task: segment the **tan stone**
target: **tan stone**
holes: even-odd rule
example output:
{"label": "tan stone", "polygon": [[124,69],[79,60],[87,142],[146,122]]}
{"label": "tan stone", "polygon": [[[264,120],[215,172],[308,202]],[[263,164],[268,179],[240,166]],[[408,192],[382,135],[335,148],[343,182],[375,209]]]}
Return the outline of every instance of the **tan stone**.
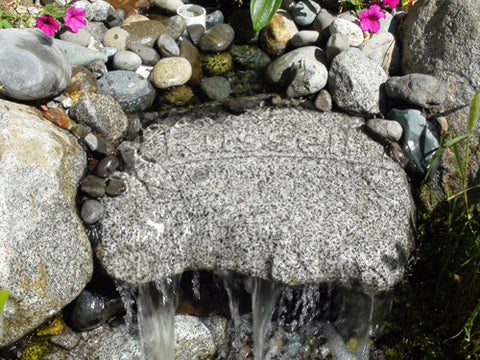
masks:
{"label": "tan stone", "polygon": [[278,10],[269,24],[265,27],[261,33],[260,41],[263,48],[269,55],[276,57],[282,55],[290,39],[298,32],[298,28],[290,15],[285,10]]}
{"label": "tan stone", "polygon": [[158,88],[163,89],[175,86],[183,85],[189,81],[192,75],[192,67],[190,63],[186,58],[180,57],[173,57],[169,58],[164,58],[158,61],[153,70],[152,75],[152,83]]}

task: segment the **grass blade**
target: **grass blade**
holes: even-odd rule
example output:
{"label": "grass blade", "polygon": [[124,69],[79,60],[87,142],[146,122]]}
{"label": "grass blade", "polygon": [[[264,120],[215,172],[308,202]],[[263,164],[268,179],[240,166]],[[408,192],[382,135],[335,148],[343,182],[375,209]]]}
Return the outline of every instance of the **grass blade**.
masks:
{"label": "grass blade", "polygon": [[458,169],[459,170],[461,179],[463,180],[465,177],[464,167],[461,161],[460,154],[457,144],[456,142],[453,146],[455,157]]}
{"label": "grass blade", "polygon": [[3,307],[7,300],[9,296],[10,292],[10,290],[0,290],[0,312],[2,311]]}
{"label": "grass blade", "polygon": [[450,147],[454,145],[460,141],[468,137],[470,135],[462,135],[454,138],[443,145],[443,147]]}
{"label": "grass blade", "polygon": [[479,113],[480,101],[480,93],[476,93],[471,104],[470,108],[470,112],[468,120],[468,132],[470,133],[472,130],[478,118]]}
{"label": "grass blade", "polygon": [[470,340],[471,330],[473,326],[474,321],[480,311],[480,301],[479,301],[476,307],[471,314],[467,322],[464,327],[467,339]]}
{"label": "grass blade", "polygon": [[252,0],[250,4],[250,11],[253,27],[255,31],[258,31],[265,27],[270,22],[273,17],[275,13],[279,8],[281,4],[282,0]]}

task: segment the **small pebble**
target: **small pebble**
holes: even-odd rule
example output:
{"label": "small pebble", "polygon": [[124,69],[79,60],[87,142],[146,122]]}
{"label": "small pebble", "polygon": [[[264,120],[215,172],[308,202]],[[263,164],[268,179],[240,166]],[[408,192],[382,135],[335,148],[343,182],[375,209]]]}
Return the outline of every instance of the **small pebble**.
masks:
{"label": "small pebble", "polygon": [[95,198],[102,197],[105,193],[105,180],[97,176],[90,174],[83,178],[80,182],[80,189],[85,193]]}
{"label": "small pebble", "polygon": [[129,37],[129,33],[125,30],[119,27],[115,27],[110,29],[106,32],[104,37],[103,44],[106,47],[113,47],[117,48],[121,50],[125,50],[128,37]]}
{"label": "small pebble", "polygon": [[315,44],[321,41],[321,35],[318,31],[310,30],[302,30],[297,33],[292,37],[290,41],[293,46],[297,48]]}
{"label": "small pebble", "polygon": [[81,334],[73,331],[68,327],[65,327],[65,330],[61,333],[55,335],[50,338],[49,341],[53,344],[54,344],[66,350],[70,350],[76,347],[79,343],[81,339]]}
{"label": "small pebble", "polygon": [[368,129],[369,129],[374,133],[387,140],[391,140],[398,141],[401,139],[403,133],[403,129],[401,125],[397,121],[374,118],[367,121],[367,125]]}
{"label": "small pebble", "polygon": [[126,185],[124,181],[119,179],[113,179],[108,181],[105,191],[108,196],[115,197],[120,195],[124,192],[126,191]]}
{"label": "small pebble", "polygon": [[133,52],[125,50],[120,50],[113,58],[113,67],[118,70],[125,70],[134,71],[142,64],[142,60],[140,56]]}
{"label": "small pebble", "polygon": [[162,57],[173,57],[178,56],[180,55],[180,51],[179,47],[176,42],[171,36],[167,34],[162,34],[158,39],[156,43],[156,45]]}
{"label": "small pebble", "polygon": [[201,83],[200,87],[207,97],[211,100],[222,100],[228,98],[232,90],[230,83],[226,78],[218,76],[214,76],[216,77],[204,78]]}
{"label": "small pebble", "polygon": [[135,53],[140,57],[142,61],[142,65],[150,66],[154,66],[160,59],[161,58],[157,51],[154,49],[143,45],[137,44],[132,44],[128,46],[128,50],[129,50]]}
{"label": "small pebble", "polygon": [[167,29],[168,33],[174,40],[178,40],[178,39],[184,32],[186,28],[186,23],[184,18],[178,15],[176,15],[169,18],[163,22],[163,23]]}
{"label": "small pebble", "polygon": [[350,41],[347,35],[337,33],[332,35],[331,35],[327,42],[326,47],[326,54],[327,62],[330,63],[336,55],[350,47]]}
{"label": "small pebble", "polygon": [[104,61],[98,60],[97,60],[88,65],[87,67],[94,75],[97,79],[98,79],[105,75],[108,71],[108,70]]}
{"label": "small pebble", "polygon": [[118,159],[116,157],[112,156],[108,156],[104,158],[98,163],[96,170],[96,174],[101,177],[104,178],[108,177],[110,175],[117,170],[119,163]]}
{"label": "small pebble", "polygon": [[94,134],[90,133],[86,135],[84,139],[88,146],[91,151],[96,151],[98,147],[98,142],[97,138]]}
{"label": "small pebble", "polygon": [[91,128],[83,124],[75,124],[70,130],[73,135],[78,139],[84,139],[87,135],[91,134]]}
{"label": "small pebble", "polygon": [[152,83],[158,88],[163,89],[174,86],[183,85],[188,82],[192,75],[192,66],[188,60],[182,57],[171,57],[169,58],[164,58],[158,61],[153,70],[152,75]]}
{"label": "small pebble", "polygon": [[363,33],[360,27],[356,24],[350,21],[344,19],[338,18],[333,21],[329,27],[330,31],[332,35],[337,33],[345,35],[348,37],[351,46],[360,46],[364,40]]}
{"label": "small pebble", "polygon": [[311,25],[314,21],[318,13],[320,12],[321,8],[317,2],[309,0],[301,0],[293,4],[288,8],[291,14],[297,24],[303,26],[307,26]]}
{"label": "small pebble", "polygon": [[235,33],[233,29],[230,25],[221,23],[214,26],[207,31],[200,39],[198,45],[201,50],[205,52],[215,53],[223,51],[227,49],[233,42]]}
{"label": "small pebble", "polygon": [[332,98],[330,94],[327,90],[323,89],[322,89],[316,97],[315,100],[314,104],[315,108],[321,111],[331,111],[332,109]]}
{"label": "small pebble", "polygon": [[321,9],[315,20],[313,24],[313,29],[321,33],[323,35],[321,36],[326,36],[330,35],[329,27],[335,19],[336,18],[325,9]]}
{"label": "small pebble", "polygon": [[81,217],[84,222],[89,225],[97,222],[103,217],[104,209],[103,205],[100,202],[96,200],[88,200],[82,205],[81,212]]}

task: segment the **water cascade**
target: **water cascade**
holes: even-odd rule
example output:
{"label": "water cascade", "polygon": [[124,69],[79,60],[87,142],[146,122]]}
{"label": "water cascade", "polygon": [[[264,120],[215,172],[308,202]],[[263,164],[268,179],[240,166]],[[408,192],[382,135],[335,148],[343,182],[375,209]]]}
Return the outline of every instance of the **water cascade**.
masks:
{"label": "water cascade", "polygon": [[[390,309],[390,297],[382,298],[328,285],[312,284],[295,287],[288,287],[271,281],[241,276],[223,270],[212,275],[223,285],[228,297],[228,306],[230,310],[230,319],[224,343],[218,345],[220,349],[214,359],[221,360],[252,359],[256,360],[325,359],[348,360],[369,360],[371,351],[371,339],[379,334],[384,319]],[[121,289],[127,309],[127,317],[135,313],[140,341],[146,360],[175,360],[175,311],[180,290],[180,277],[175,277],[140,285],[135,288],[122,287]],[[203,298],[200,272],[193,272],[190,283],[192,300]],[[251,298],[251,311],[245,313],[245,301],[249,304],[248,293]]]}

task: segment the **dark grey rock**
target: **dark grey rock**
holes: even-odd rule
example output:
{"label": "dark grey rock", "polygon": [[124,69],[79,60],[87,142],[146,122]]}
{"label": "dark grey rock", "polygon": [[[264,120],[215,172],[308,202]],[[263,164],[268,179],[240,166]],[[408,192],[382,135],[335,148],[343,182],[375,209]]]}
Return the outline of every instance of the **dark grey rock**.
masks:
{"label": "dark grey rock", "polygon": [[56,95],[65,89],[70,82],[71,74],[71,65],[62,50],[53,43],[51,38],[38,29],[15,29],[1,29],[0,34],[0,56],[1,60],[0,73],[0,82],[3,86],[0,90],[0,94],[18,100],[36,100]]}
{"label": "dark grey rock", "polygon": [[112,316],[118,315],[125,311],[123,303],[120,297],[108,297],[102,294],[85,289],[80,294],[69,306],[64,312],[67,313],[67,317],[74,330],[79,331],[86,331],[91,330],[100,326],[107,322]]}
{"label": "dark grey rock", "polygon": [[396,77],[392,77],[388,79],[385,85],[385,90],[388,96],[397,99],[403,100],[411,104],[426,108],[442,104],[446,99],[448,87],[446,82],[439,80],[433,76],[422,74],[408,74],[408,75]]}
{"label": "dark grey rock", "polygon": [[128,50],[129,50],[135,53],[139,56],[140,56],[143,65],[149,66],[153,66],[160,60],[160,56],[156,50],[152,48],[142,45],[136,44],[132,44],[128,46]]}
{"label": "dark grey rock", "polygon": [[80,183],[80,189],[85,193],[93,197],[101,197],[106,194],[105,193],[105,179],[102,178],[91,174],[83,178]]}
{"label": "dark grey rock", "polygon": [[328,81],[331,94],[335,104],[342,110],[352,113],[364,115],[373,115],[379,113],[386,99],[381,88],[388,78],[388,76],[378,63],[365,56],[358,48],[351,48],[337,55],[333,60],[330,68]]}
{"label": "dark grey rock", "polygon": [[178,56],[180,55],[180,51],[179,47],[176,42],[171,36],[167,34],[164,34],[160,36],[156,42],[156,45],[162,57],[171,57]]}
{"label": "dark grey rock", "polygon": [[[437,111],[445,113],[451,132],[464,135],[467,131],[467,120],[469,113],[469,106],[475,93],[480,91],[480,29],[478,25],[480,17],[480,8],[476,0],[420,0],[410,9],[403,24],[402,65],[402,74],[421,73],[430,75],[448,83],[448,92],[446,100]],[[424,204],[431,210],[437,207],[439,201],[445,199],[445,193],[454,194],[462,189],[462,182],[458,175],[455,157],[453,152],[445,152],[442,158],[442,172],[431,191],[427,190],[424,199]],[[471,147],[469,170],[470,186],[478,185],[480,181],[478,175],[480,168],[480,152],[474,150],[480,147],[480,136],[473,136],[470,143]],[[478,135],[480,122],[478,122],[473,131]],[[460,151],[464,153],[464,145],[460,144]]]}
{"label": "dark grey rock", "polygon": [[124,181],[120,179],[110,179],[107,184],[106,188],[105,189],[107,195],[113,197],[121,195],[121,194],[127,190],[126,185]]}
{"label": "dark grey rock", "polygon": [[328,69],[320,62],[313,59],[302,59],[293,66],[293,78],[287,88],[286,93],[288,97],[299,97],[313,94],[321,90],[326,85],[328,77]]}
{"label": "dark grey rock", "polygon": [[73,65],[87,66],[91,63],[98,60],[105,62],[108,60],[108,57],[103,53],[97,50],[86,48],[80,45],[56,39],[53,39],[54,43],[63,50],[67,57],[70,64]]}
{"label": "dark grey rock", "polygon": [[80,215],[84,223],[89,225],[97,222],[102,219],[104,212],[104,207],[99,201],[95,200],[88,200],[83,203],[81,210]]}
{"label": "dark grey rock", "polygon": [[233,29],[230,25],[221,23],[214,26],[207,31],[200,39],[198,43],[198,47],[204,52],[217,53],[225,50],[233,43],[235,33]]}
{"label": "dark grey rock", "polygon": [[131,71],[125,71],[119,70],[109,72],[102,78],[98,82],[98,93],[103,94],[110,95],[121,105],[123,110],[128,113],[140,111],[144,111],[151,107],[156,94],[155,90],[149,81],[145,79],[141,76]]}
{"label": "dark grey rock", "polygon": [[102,240],[96,248],[96,254],[105,270],[114,278],[133,283],[142,283],[181,273],[186,269],[228,270],[294,285],[306,283],[323,282],[360,286],[376,292],[390,289],[402,278],[405,262],[413,246],[411,235],[412,207],[408,183],[402,169],[384,154],[383,147],[369,138],[360,130],[363,120],[336,113],[322,113],[294,108],[264,108],[237,116],[223,114],[217,109],[204,109],[172,116],[173,126],[152,125],[143,132],[144,143],[131,147],[135,154],[135,173],[121,174],[129,190],[119,197],[102,199],[106,209],[106,215],[103,221]]}
{"label": "dark grey rock", "polygon": [[223,13],[219,10],[216,10],[212,12],[207,14],[206,17],[206,28],[208,29],[217,24],[220,24],[224,22],[224,17]]}
{"label": "dark grey rock", "polygon": [[135,53],[131,51],[124,50],[120,50],[114,55],[113,60],[113,67],[117,70],[123,70],[134,71],[142,64],[142,60],[140,56]]}
{"label": "dark grey rock", "polygon": [[350,41],[347,35],[337,33],[330,36],[327,42],[326,47],[326,58],[328,63],[331,63],[332,59],[341,52],[348,49],[350,46]]}
{"label": "dark grey rock", "polygon": [[0,286],[11,291],[1,315],[0,324],[0,347],[6,346],[29,333],[73,300],[89,281],[93,268],[91,247],[77,212],[75,204],[76,188],[86,166],[86,154],[78,144],[77,139],[66,131],[45,120],[40,112],[34,108],[4,100],[0,100],[0,184],[0,263]]}
{"label": "dark grey rock", "polygon": [[210,100],[221,100],[225,99],[229,97],[232,91],[230,83],[226,78],[219,76],[213,76],[215,77],[205,78],[201,81],[200,88]]}
{"label": "dark grey rock", "polygon": [[425,117],[420,110],[412,109],[406,109],[404,110],[394,109],[388,113],[388,118],[399,122],[403,129],[403,135],[401,143],[403,149],[410,161],[410,165],[413,170],[422,173],[426,173],[429,167],[432,158],[439,145],[438,141],[431,127],[427,122]]}
{"label": "dark grey rock", "polygon": [[321,9],[320,5],[317,2],[309,0],[302,0],[293,3],[289,8],[289,10],[293,18],[298,25],[305,26],[311,25],[313,23]]}
{"label": "dark grey rock", "polygon": [[107,139],[115,145],[119,143],[126,134],[128,126],[128,119],[125,115],[120,105],[110,95],[86,93],[80,99],[69,111],[69,115],[78,122],[85,124],[107,137]]}
{"label": "dark grey rock", "polygon": [[106,178],[110,175],[114,173],[117,169],[119,165],[119,162],[117,158],[113,156],[109,156],[104,158],[99,162],[97,166],[96,171],[97,176],[98,176],[102,178]]}

